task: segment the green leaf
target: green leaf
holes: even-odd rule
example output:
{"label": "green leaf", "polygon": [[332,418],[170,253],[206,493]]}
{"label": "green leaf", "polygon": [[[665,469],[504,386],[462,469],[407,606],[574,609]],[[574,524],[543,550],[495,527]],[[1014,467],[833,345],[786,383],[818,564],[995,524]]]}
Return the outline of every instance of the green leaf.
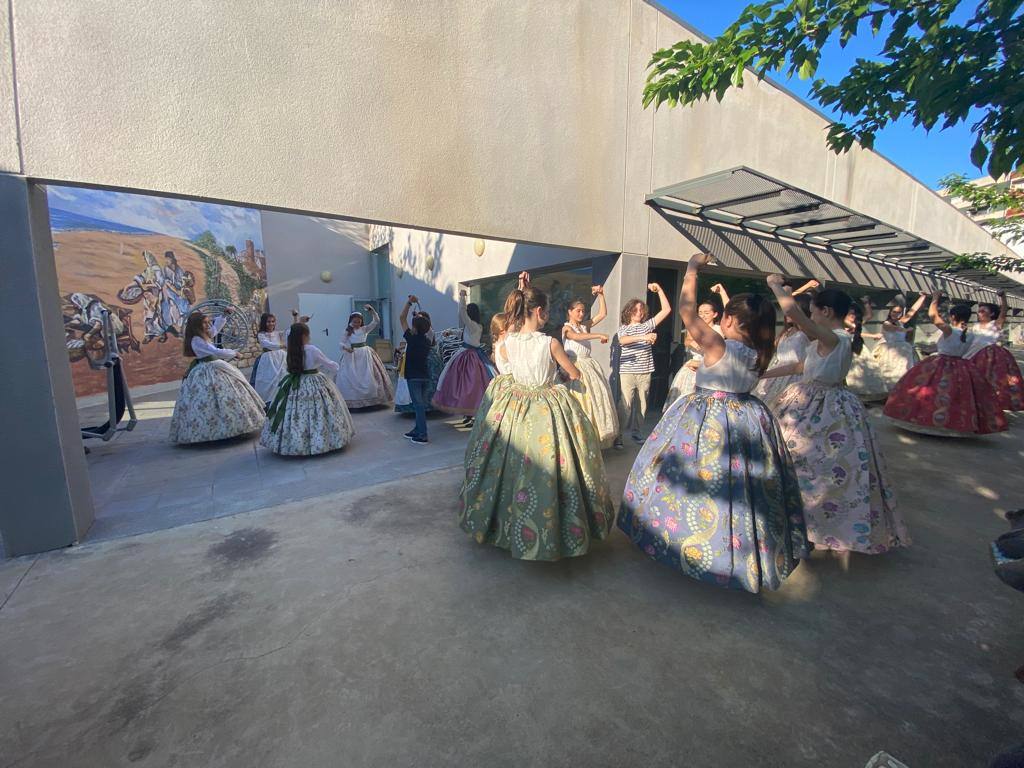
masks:
{"label": "green leaf", "polygon": [[974,165],[980,169],[983,168],[985,161],[989,154],[989,150],[985,143],[984,139],[979,137],[972,148],[970,155],[971,161]]}

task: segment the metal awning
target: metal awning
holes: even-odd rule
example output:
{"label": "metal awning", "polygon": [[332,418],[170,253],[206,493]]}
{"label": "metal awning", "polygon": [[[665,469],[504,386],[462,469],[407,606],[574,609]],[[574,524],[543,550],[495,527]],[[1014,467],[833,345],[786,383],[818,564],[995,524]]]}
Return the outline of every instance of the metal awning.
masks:
{"label": "metal awning", "polygon": [[[1024,285],[1001,274],[974,270],[944,271],[941,266],[954,257],[953,252],[886,223],[743,166],[657,189],[645,201],[670,219],[680,216],[698,223],[728,225],[729,230],[746,232],[755,238],[759,251],[769,252],[771,242],[792,244],[787,249],[792,256],[800,253],[830,254],[842,261],[851,260],[859,262],[857,270],[841,269],[851,279],[838,281],[857,283],[855,272],[862,272],[866,265],[873,265],[884,273],[907,272],[932,278],[927,284],[954,284],[993,291],[1002,289],[1024,302]],[[730,246],[736,249],[735,238],[730,238]],[[912,284],[922,284],[917,278]]]}

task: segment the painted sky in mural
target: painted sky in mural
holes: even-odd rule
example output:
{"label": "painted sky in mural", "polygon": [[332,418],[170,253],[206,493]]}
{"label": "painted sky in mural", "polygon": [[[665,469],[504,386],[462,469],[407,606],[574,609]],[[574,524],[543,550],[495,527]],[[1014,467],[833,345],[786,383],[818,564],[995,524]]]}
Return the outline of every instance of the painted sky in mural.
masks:
{"label": "painted sky in mural", "polygon": [[[266,269],[258,210],[118,192],[50,186],[48,190],[54,250],[69,355],[77,396],[104,392],[105,376],[95,365],[103,356],[106,340],[100,331],[102,311],[108,309],[130,387],[161,383],[179,379],[186,367],[181,338],[190,308],[212,298],[236,304],[253,321],[266,304]],[[252,341],[252,349],[243,349],[242,364],[257,351]],[[244,327],[241,337],[251,336]]]}

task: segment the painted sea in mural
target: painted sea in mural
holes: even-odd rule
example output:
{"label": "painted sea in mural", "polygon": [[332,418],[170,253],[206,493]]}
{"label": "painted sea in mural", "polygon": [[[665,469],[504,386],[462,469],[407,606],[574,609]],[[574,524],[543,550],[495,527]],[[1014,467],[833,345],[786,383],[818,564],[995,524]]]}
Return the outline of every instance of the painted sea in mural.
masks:
{"label": "painted sea in mural", "polygon": [[[266,303],[266,267],[258,210],[116,192],[52,186],[48,187],[55,260],[68,350],[77,397],[105,392],[105,373],[97,366],[107,341],[101,331],[102,309],[110,310],[113,328],[129,385],[134,387],[180,380],[188,364],[182,353],[182,331],[190,309],[211,298],[226,301],[240,309],[247,325],[255,322]],[[247,342],[239,363],[243,365],[256,353],[255,342]]]}

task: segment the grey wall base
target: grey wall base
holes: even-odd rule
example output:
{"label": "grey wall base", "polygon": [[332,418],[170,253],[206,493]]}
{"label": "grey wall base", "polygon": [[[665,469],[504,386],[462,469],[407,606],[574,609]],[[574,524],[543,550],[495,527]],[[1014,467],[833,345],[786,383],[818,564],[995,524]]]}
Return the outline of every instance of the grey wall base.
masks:
{"label": "grey wall base", "polygon": [[0,259],[4,275],[0,283],[0,356],[3,361],[5,388],[0,403],[0,422],[4,429],[4,440],[0,442],[0,533],[8,557],[34,553],[66,546],[80,540],[93,522],[94,513],[64,336],[45,189],[19,176],[0,174]]}

